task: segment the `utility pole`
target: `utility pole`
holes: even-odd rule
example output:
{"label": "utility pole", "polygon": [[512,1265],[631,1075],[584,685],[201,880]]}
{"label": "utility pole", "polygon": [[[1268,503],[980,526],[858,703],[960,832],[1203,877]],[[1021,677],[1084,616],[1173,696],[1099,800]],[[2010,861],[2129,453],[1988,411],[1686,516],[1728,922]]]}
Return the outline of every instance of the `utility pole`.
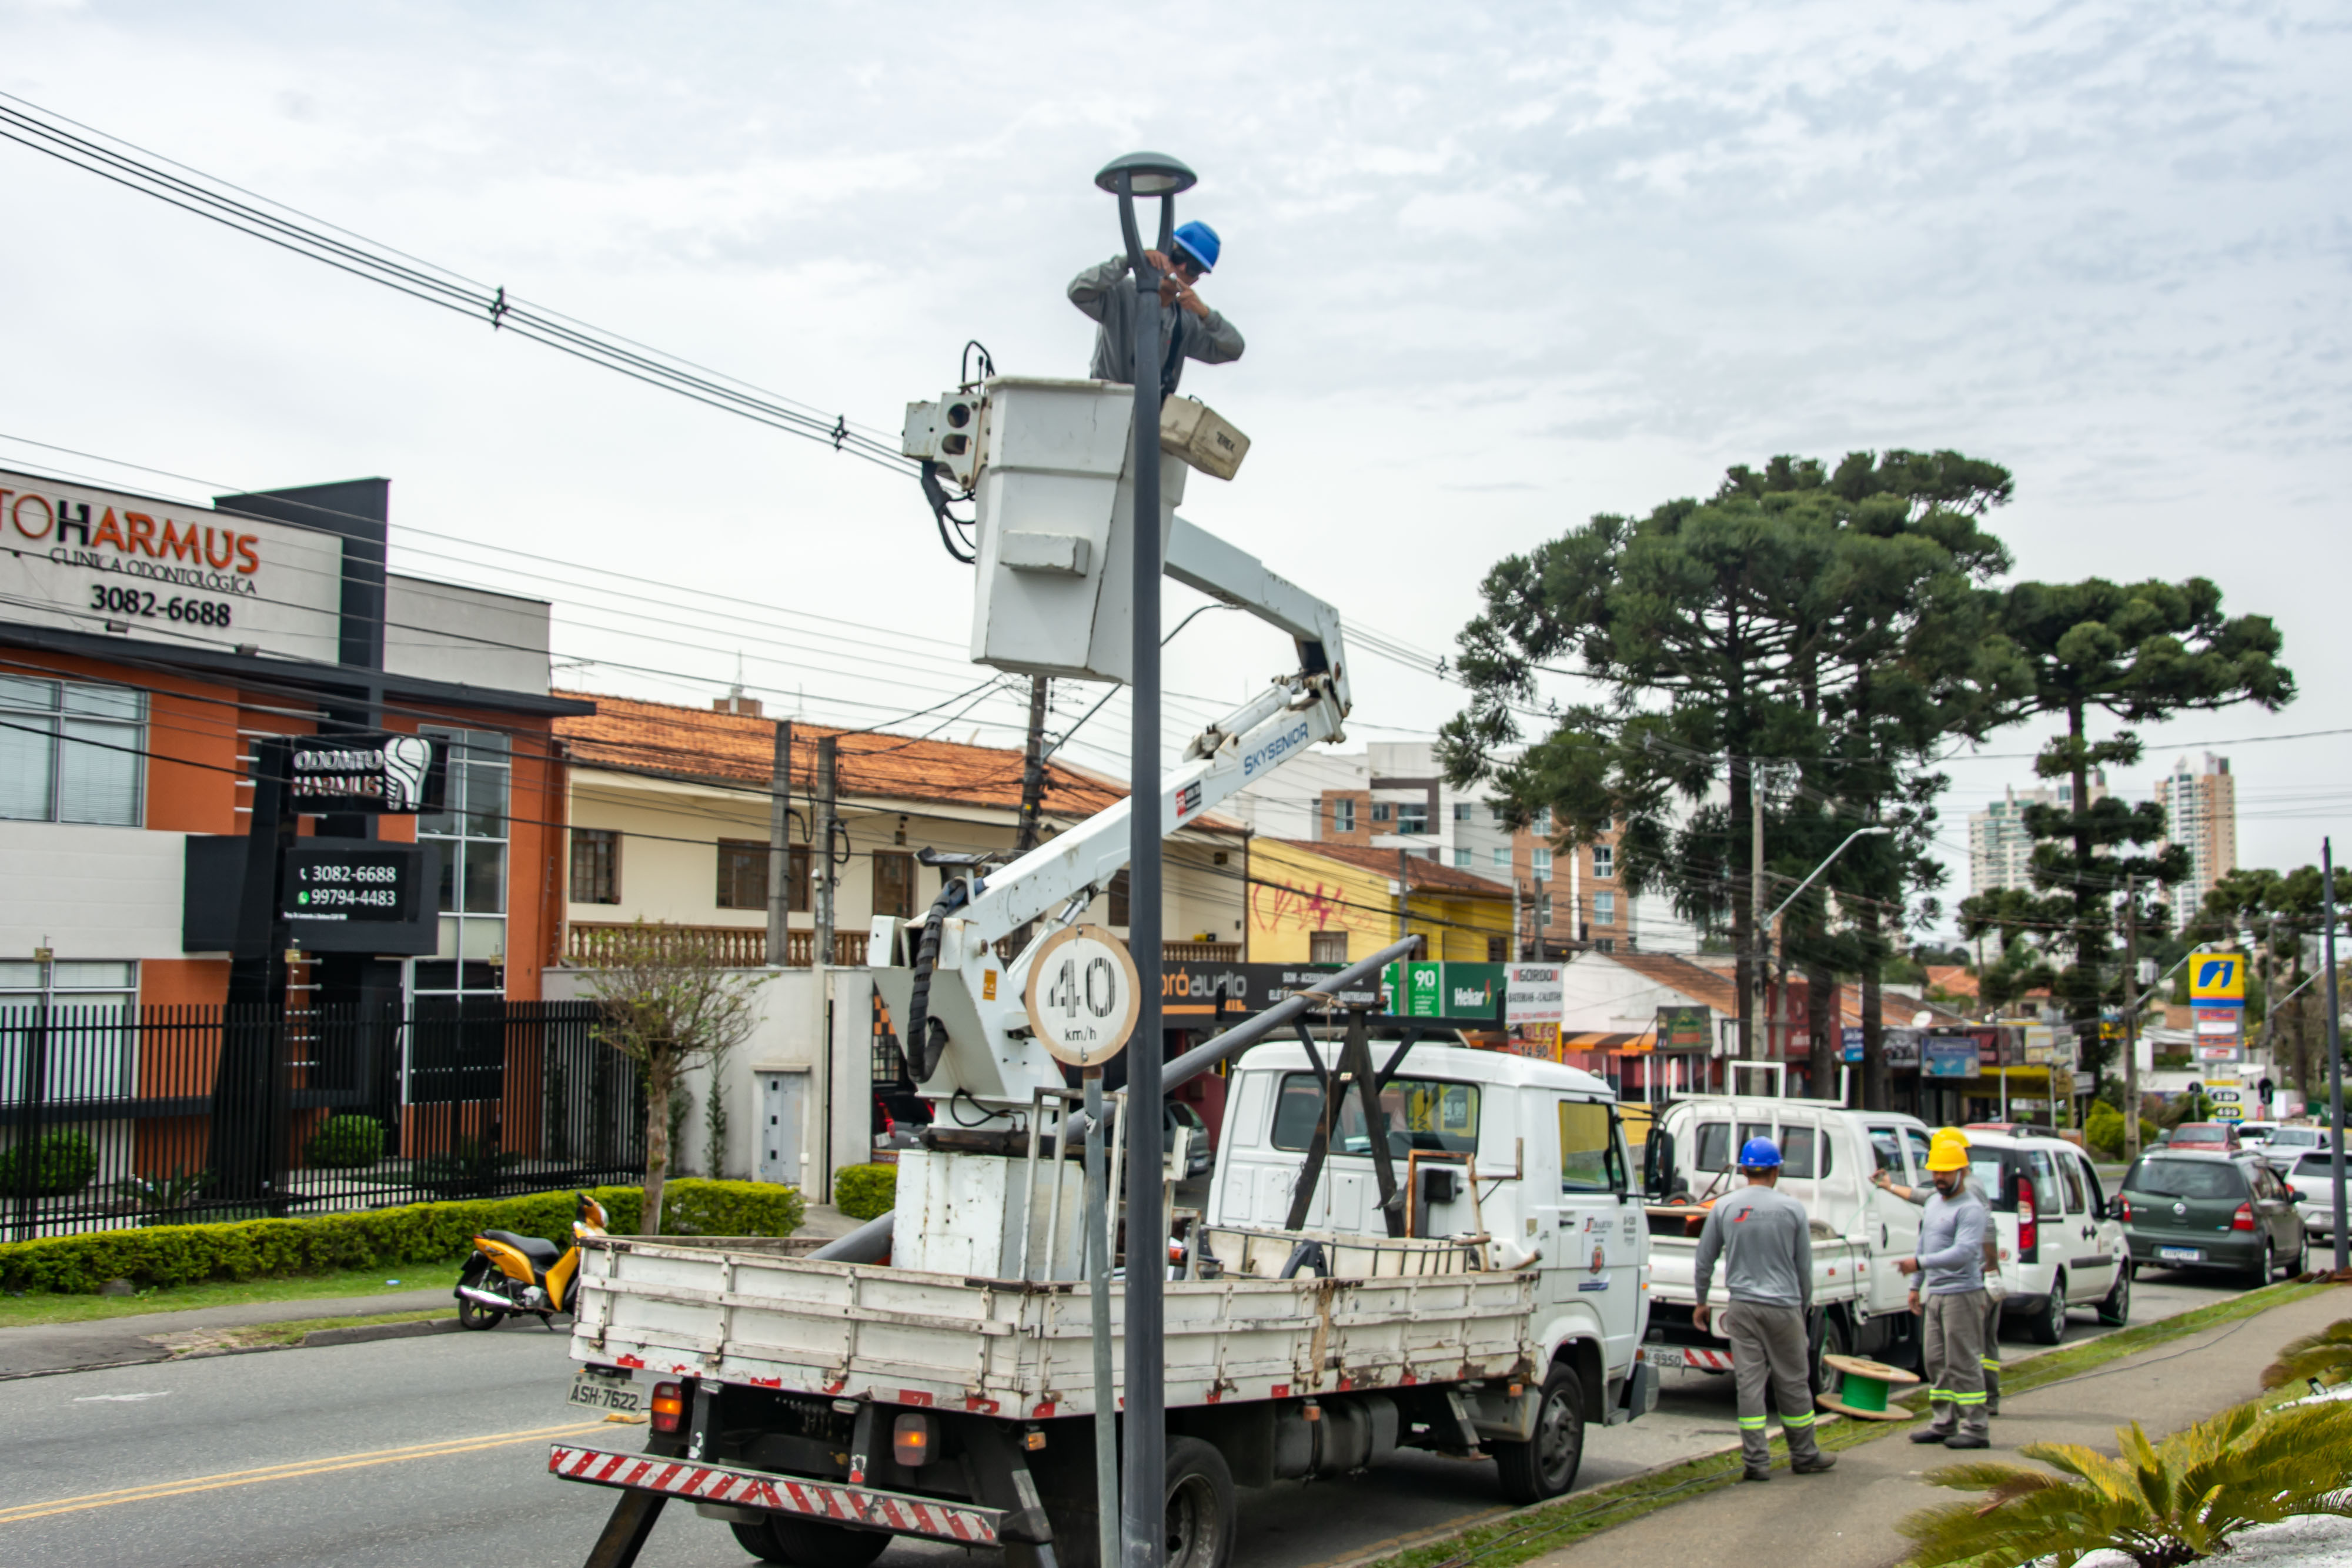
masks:
{"label": "utility pole", "polygon": [[2126,874],[2126,949],[2124,1026],[2124,1145],[2127,1166],[2139,1158],[2139,1092],[2137,1062],[2137,1026],[2139,981],[2137,954],[2137,874]]}
{"label": "utility pole", "polygon": [[[803,1188],[822,1201],[830,1200],[833,1142],[830,1109],[834,1074],[829,972],[835,943],[835,883],[833,841],[836,828],[838,737],[827,735],[818,741],[816,777],[816,821],[811,860],[814,923],[811,967],[814,1018],[814,1034],[815,1075],[811,1113],[819,1131],[814,1140],[814,1184]],[[809,1165],[809,1155],[804,1146],[803,1164]]]}
{"label": "utility pole", "polygon": [[2330,840],[2323,839],[2323,887],[2326,1034],[2329,1068],[2331,1147],[2331,1197],[2334,1207],[2334,1266],[2339,1271],[2352,1266],[2352,1256],[2347,1256],[2347,1244],[2352,1244],[2351,1228],[2345,1223],[2347,1186],[2342,1050],[2336,949],[2336,905]]}
{"label": "utility pole", "polygon": [[1512,954],[1515,961],[1527,959],[1526,943],[1523,936],[1521,890],[1519,881],[1514,873],[1512,879],[1512,902],[1511,928]]}
{"label": "utility pole", "polygon": [[790,898],[789,861],[790,776],[793,739],[791,720],[782,720],[775,726],[772,768],[770,841],[768,873],[766,963],[772,967],[783,967],[788,962]]}
{"label": "utility pole", "polygon": [[[1748,958],[1751,988],[1758,993],[1763,989],[1769,956],[1766,935],[1765,868],[1763,803],[1752,758],[1743,762],[1747,771],[1751,834],[1749,883],[1751,927]],[[1747,1060],[1757,1060],[1759,1056],[1752,1007],[1743,1031],[1742,1054]]]}
{"label": "utility pole", "polygon": [[1021,800],[1015,847],[1016,853],[1024,853],[1036,846],[1040,839],[1042,803],[1045,789],[1044,758],[1044,728],[1047,710],[1048,677],[1033,675]]}

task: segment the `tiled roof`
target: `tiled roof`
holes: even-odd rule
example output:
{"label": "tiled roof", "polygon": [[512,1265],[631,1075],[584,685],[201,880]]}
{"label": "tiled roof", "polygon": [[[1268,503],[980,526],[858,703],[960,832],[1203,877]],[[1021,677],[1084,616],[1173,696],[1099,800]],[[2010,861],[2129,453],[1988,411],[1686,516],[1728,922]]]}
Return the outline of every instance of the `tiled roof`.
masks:
{"label": "tiled roof", "polygon": [[[1402,860],[1410,889],[1509,900],[1510,889],[1488,878],[1406,852]],[[1288,847],[1393,878],[1399,873],[1400,851],[1324,841],[1281,840]]]}
{"label": "tiled roof", "polygon": [[1978,977],[1962,966],[1926,966],[1927,989],[1942,992],[1948,996],[1973,998],[1979,996]]}
{"label": "tiled roof", "polygon": [[[776,719],[613,696],[566,693],[597,704],[594,716],[558,718],[554,729],[578,764],[650,775],[765,787],[771,784]],[[838,790],[842,795],[1019,810],[1024,758],[1021,750],[874,733],[854,733],[794,721],[791,771],[795,792],[814,789],[817,739],[840,735]],[[1057,761],[1047,762],[1046,811],[1062,820],[1088,816],[1126,798],[1122,785]]]}
{"label": "tiled roof", "polygon": [[1687,997],[1691,1001],[1703,1003],[1726,1015],[1737,1016],[1738,1010],[1738,991],[1730,977],[1681,957],[1662,954],[1621,951],[1605,955],[1596,955]]}

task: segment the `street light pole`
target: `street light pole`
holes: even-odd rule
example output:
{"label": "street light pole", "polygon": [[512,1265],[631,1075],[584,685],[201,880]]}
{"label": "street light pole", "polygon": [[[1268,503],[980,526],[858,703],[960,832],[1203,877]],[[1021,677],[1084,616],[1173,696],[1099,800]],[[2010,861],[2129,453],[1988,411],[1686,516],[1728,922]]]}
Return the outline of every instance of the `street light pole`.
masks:
{"label": "street light pole", "polygon": [[[1790,906],[1855,841],[1864,836],[1885,836],[1894,830],[1882,824],[1857,829],[1837,846],[1768,916],[1760,917],[1758,931],[1764,966],[1768,973],[1776,949],[1782,946],[1776,936],[1780,919]],[[1773,1048],[1779,1044],[1778,1012],[1768,1018],[1768,1040]],[[1777,1005],[1780,1010],[1786,1010],[1785,994]],[[1785,993],[1785,973],[1782,978],[1782,989]]]}
{"label": "street light pole", "polygon": [[1097,185],[1116,194],[1135,294],[1130,371],[1133,380],[1129,923],[1129,945],[1143,983],[1128,1055],[1128,1202],[1124,1338],[1125,1430],[1120,1506],[1123,1568],[1160,1568],[1165,1547],[1163,1290],[1167,1266],[1162,1173],[1162,1053],[1160,978],[1161,956],[1160,644],[1161,539],[1160,534],[1161,308],[1159,272],[1145,257],[1135,211],[1137,196],[1159,196],[1158,253],[1164,256],[1173,245],[1173,198],[1197,179],[1181,161],[1138,152],[1114,161],[1097,174]]}
{"label": "street light pole", "polygon": [[2352,1244],[2352,1227],[2346,1223],[2347,1180],[2342,1051],[2336,948],[2336,911],[2331,841],[2323,839],[2323,876],[2326,1034],[2329,1069],[2331,1147],[2331,1193],[2336,1270],[2339,1271],[2352,1266],[2352,1259],[2347,1259],[2347,1246]]}

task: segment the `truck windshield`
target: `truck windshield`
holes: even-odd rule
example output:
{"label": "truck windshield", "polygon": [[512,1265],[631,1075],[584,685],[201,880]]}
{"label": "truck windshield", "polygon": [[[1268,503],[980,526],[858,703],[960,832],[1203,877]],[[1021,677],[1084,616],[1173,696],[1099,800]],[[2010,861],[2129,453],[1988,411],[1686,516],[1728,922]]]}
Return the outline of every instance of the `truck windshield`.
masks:
{"label": "truck windshield", "polygon": [[[1413,1150],[1475,1153],[1480,1096],[1475,1084],[1400,1079],[1391,1081],[1378,1095],[1383,1127],[1391,1154],[1401,1156]],[[1306,1150],[1326,1110],[1322,1085],[1312,1072],[1285,1074],[1276,1105],[1271,1143],[1280,1150]],[[1360,1095],[1350,1087],[1331,1129],[1328,1147],[1335,1154],[1368,1155],[1371,1147],[1361,1113]]]}

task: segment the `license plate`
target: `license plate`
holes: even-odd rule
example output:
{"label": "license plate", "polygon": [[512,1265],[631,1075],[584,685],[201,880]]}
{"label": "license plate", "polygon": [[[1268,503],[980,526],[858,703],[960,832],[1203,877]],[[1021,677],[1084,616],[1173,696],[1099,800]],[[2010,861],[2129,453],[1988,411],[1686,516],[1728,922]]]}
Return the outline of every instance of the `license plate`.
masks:
{"label": "license plate", "polygon": [[2206,1258],[2203,1249],[2177,1247],[2159,1247],[2157,1250],[2159,1262],[2186,1263],[2202,1262]]}
{"label": "license plate", "polygon": [[637,1412],[645,1406],[643,1396],[629,1373],[583,1369],[575,1373],[569,1396],[569,1403],[613,1412]]}

